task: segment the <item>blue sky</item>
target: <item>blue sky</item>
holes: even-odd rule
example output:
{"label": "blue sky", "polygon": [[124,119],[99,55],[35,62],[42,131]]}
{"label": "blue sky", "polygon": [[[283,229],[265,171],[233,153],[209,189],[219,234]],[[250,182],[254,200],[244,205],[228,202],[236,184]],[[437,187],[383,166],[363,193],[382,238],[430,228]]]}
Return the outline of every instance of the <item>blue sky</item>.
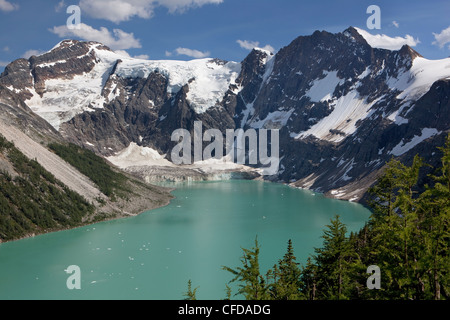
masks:
{"label": "blue sky", "polygon": [[[207,56],[227,60],[242,61],[253,46],[272,48],[276,51],[287,45],[298,36],[311,34],[316,30],[324,30],[335,33],[352,26],[367,30],[372,34],[382,34],[400,41],[410,40],[416,50],[429,60],[450,57],[450,1],[376,1],[354,0],[337,1],[249,0],[42,0],[0,0],[0,71],[10,62],[18,58],[48,51],[60,41],[67,38],[105,42],[112,48],[133,56],[158,60],[163,59],[185,60]],[[67,29],[66,22],[70,15],[66,12],[68,5],[78,5],[81,10],[82,29],[75,32]],[[372,3],[381,8],[381,30],[368,30],[366,22],[370,15],[365,12]]]}

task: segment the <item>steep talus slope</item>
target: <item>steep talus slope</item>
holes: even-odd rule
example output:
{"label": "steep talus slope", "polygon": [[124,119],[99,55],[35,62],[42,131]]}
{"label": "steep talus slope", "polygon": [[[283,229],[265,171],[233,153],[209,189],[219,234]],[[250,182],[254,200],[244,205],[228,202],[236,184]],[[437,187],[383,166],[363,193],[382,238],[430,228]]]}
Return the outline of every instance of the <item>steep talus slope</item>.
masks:
{"label": "steep talus slope", "polygon": [[86,201],[83,197],[73,191],[62,183],[36,161],[28,158],[10,142],[0,134],[0,242],[12,240],[33,235],[82,225],[84,220],[93,214],[95,210],[95,206]]}
{"label": "steep talus slope", "polygon": [[14,143],[15,147],[30,159],[35,159],[48,171],[72,190],[81,195],[90,202],[94,203],[96,198],[102,195],[97,188],[89,179],[81,174],[76,170],[45,147],[49,143],[63,143],[64,140],[57,131],[44,120],[33,113],[21,100],[16,94],[8,90],[4,87],[0,85],[0,134],[9,141]]}
{"label": "steep talus slope", "polygon": [[5,137],[8,141],[13,142],[15,147],[23,153],[28,159],[34,159],[40,163],[46,170],[50,172],[65,185],[82,196],[91,203],[96,203],[96,199],[103,196],[96,186],[86,177],[81,174],[73,167],[43,146],[30,138],[20,130],[1,121],[0,122],[0,134]]}

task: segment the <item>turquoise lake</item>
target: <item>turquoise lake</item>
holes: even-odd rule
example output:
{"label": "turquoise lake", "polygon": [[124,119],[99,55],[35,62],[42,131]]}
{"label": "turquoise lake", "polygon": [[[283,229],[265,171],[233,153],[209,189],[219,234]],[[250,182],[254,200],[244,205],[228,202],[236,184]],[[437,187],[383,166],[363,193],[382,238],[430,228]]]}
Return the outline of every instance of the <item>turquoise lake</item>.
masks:
{"label": "turquoise lake", "polygon": [[[113,299],[180,300],[187,288],[189,278],[197,288],[197,299],[223,299],[225,295],[225,286],[233,276],[220,268],[225,265],[234,268],[239,266],[243,248],[252,248],[257,235],[261,247],[260,260],[262,274],[285,254],[288,240],[292,239],[298,262],[305,263],[316,247],[322,247],[321,236],[325,227],[335,215],[339,215],[350,231],[358,231],[370,217],[370,211],[358,204],[329,199],[309,191],[295,189],[284,185],[257,181],[234,180],[214,182],[196,182],[176,185],[175,198],[169,206],[147,212],[135,217],[105,222],[66,231],[52,233],[0,245],[0,299]],[[65,284],[69,276],[64,270],[73,264],[81,268],[81,290],[69,290]]]}

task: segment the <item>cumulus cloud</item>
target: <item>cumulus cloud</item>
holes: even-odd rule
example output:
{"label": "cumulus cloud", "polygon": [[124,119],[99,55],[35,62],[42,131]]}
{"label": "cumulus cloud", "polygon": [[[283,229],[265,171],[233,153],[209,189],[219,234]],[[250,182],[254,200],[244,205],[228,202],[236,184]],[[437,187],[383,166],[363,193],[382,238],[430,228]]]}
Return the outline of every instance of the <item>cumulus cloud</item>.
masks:
{"label": "cumulus cloud", "polygon": [[143,54],[134,56],[132,57],[136,59],[149,60],[150,58],[150,56],[145,54]]}
{"label": "cumulus cloud", "polygon": [[40,55],[44,53],[44,51],[31,49],[31,50],[26,51],[22,56],[22,58],[28,59],[32,56],[36,56]]}
{"label": "cumulus cloud", "polygon": [[57,13],[61,12],[64,7],[66,7],[65,1],[63,0],[59,2],[55,7],[55,12],[59,12]]}
{"label": "cumulus cloud", "polygon": [[142,55],[131,56],[127,51],[123,50],[115,50],[115,54],[116,53],[125,57],[130,58],[140,59],[147,60],[149,59],[149,56],[144,54]]}
{"label": "cumulus cloud", "polygon": [[183,12],[187,10],[187,9],[199,7],[209,4],[219,4],[223,3],[224,0],[159,0],[153,2],[157,3],[159,6],[163,6],[169,9],[169,12],[173,13],[178,12]]}
{"label": "cumulus cloud", "polygon": [[[441,49],[442,48],[447,44],[450,43],[450,25],[449,27],[443,30],[439,33],[433,33],[434,37],[436,41],[433,42],[434,45],[438,45]],[[450,50],[450,45],[449,48]]]}
{"label": "cumulus cloud", "polygon": [[198,59],[203,58],[210,56],[210,52],[208,51],[204,52],[197,50],[185,48],[177,48],[174,52],[178,55],[183,55]]}
{"label": "cumulus cloud", "polygon": [[113,29],[112,33],[111,31],[104,27],[101,27],[99,30],[92,27],[81,22],[79,29],[70,29],[65,26],[61,26],[53,27],[50,31],[55,34],[62,38],[73,37],[79,38],[86,41],[96,41],[101,43],[109,47],[114,50],[124,50],[134,48],[142,48],[140,40],[135,38],[133,33],[128,33],[120,29]]}
{"label": "cumulus cloud", "polygon": [[12,3],[5,0],[0,0],[0,11],[10,12],[11,11],[17,10],[20,7],[16,4]]}
{"label": "cumulus cloud", "polygon": [[413,47],[420,43],[419,39],[414,39],[411,35],[407,35],[404,37],[391,37],[383,34],[379,34],[373,35],[362,29],[356,28],[358,32],[367,42],[371,47],[392,50],[398,50],[404,45],[408,45]]}
{"label": "cumulus cloud", "polygon": [[254,48],[259,46],[259,42],[255,42],[246,40],[237,40],[237,42],[240,46],[240,47],[248,50],[252,50]]}
{"label": "cumulus cloud", "polygon": [[268,45],[264,46],[265,47],[260,47],[260,43],[256,41],[240,40],[235,41],[240,45],[240,47],[247,50],[251,50],[255,48],[260,48],[271,52],[275,52],[275,50],[272,46]]}
{"label": "cumulus cloud", "polygon": [[164,7],[168,9],[170,13],[183,12],[191,8],[200,7],[207,4],[220,4],[225,0],[80,0],[80,6],[83,12],[94,18],[108,20],[117,23],[130,20],[135,17],[147,19],[151,18],[154,14],[155,7]]}

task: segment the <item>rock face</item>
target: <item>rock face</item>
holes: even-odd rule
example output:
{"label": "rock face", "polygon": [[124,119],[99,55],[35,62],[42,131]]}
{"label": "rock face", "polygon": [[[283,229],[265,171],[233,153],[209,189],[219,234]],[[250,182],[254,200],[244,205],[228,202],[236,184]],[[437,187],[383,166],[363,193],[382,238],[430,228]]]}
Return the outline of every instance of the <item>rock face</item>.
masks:
{"label": "rock face", "polygon": [[20,59],[8,65],[0,78],[0,84],[9,89],[35,112],[49,122],[67,140],[95,151],[105,156],[111,156],[128,147],[132,142],[168,155],[175,144],[171,139],[172,131],[182,128],[193,131],[195,121],[202,121],[203,129],[215,128],[224,133],[226,129],[280,129],[280,174],[269,178],[325,193],[336,198],[359,201],[375,179],[377,174],[391,157],[397,157],[408,163],[418,152],[431,163],[440,159],[436,146],[440,145],[450,128],[449,123],[450,59],[431,61],[424,58],[407,45],[396,51],[372,48],[355,28],[349,28],[341,33],[333,34],[323,31],[298,38],[275,54],[256,48],[240,63],[211,59],[188,61],[145,61],[120,56],[101,44],[93,42],[63,41],[48,53],[26,60]]}

